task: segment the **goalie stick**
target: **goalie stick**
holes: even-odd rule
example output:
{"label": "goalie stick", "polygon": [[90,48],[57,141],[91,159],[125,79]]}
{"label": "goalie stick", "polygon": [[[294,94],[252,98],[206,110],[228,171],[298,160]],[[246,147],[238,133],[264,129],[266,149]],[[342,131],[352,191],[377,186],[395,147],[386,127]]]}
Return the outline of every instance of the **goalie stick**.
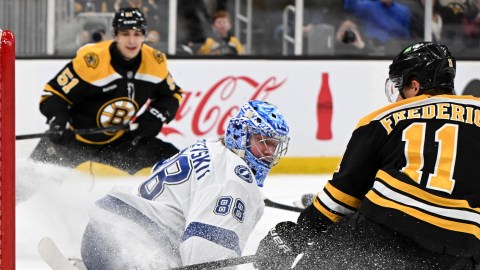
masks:
{"label": "goalie stick", "polygon": [[[38,251],[43,260],[54,270],[76,270],[87,269],[83,267],[79,268],[75,267],[64,255],[59,249],[53,240],[49,237],[43,237],[39,242],[38,247]],[[256,255],[248,255],[248,256],[208,262],[185,266],[173,268],[169,270],[180,270],[207,269],[220,268],[249,263],[255,262]]]}
{"label": "goalie stick", "polygon": [[76,267],[64,256],[55,243],[50,237],[43,237],[39,242],[37,248],[40,255],[45,262],[54,270],[80,270]]}
{"label": "goalie stick", "polygon": [[249,263],[253,263],[256,259],[256,255],[246,255],[248,256],[243,256],[241,257],[221,260],[202,263],[190,265],[188,265],[180,267],[171,268],[168,270],[191,270],[208,269],[223,268],[231,266],[239,265]]}

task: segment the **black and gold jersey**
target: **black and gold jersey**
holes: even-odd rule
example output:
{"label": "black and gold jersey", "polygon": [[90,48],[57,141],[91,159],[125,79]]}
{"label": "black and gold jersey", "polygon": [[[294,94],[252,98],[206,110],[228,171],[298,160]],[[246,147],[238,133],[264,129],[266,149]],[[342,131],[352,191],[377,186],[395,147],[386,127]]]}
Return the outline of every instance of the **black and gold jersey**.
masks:
{"label": "black and gold jersey", "polygon": [[342,217],[357,210],[369,219],[381,224],[412,239],[425,248],[435,252],[461,256],[472,256],[480,260],[480,168],[477,158],[480,152],[480,99],[469,96],[440,95],[436,96],[423,95],[391,104],[374,112],[360,120],[353,133],[339,166],[331,179],[317,195],[313,204],[315,211],[311,207],[304,216],[314,216],[323,225],[337,221]]}
{"label": "black and gold jersey", "polygon": [[[167,59],[165,54],[145,44],[136,58],[130,61],[122,59],[113,41],[105,41],[99,43],[86,45],[79,49],[75,58],[70,62],[51,80],[47,83],[44,89],[46,93],[40,100],[40,110],[48,119],[60,113],[68,115],[73,128],[77,129],[96,128],[114,125],[120,125],[128,123],[147,102],[167,117],[167,123],[174,118],[182,98],[182,90],[177,86],[167,68]],[[124,131],[86,135],[76,135],[78,140],[91,144],[103,144],[113,141],[122,136]]]}
{"label": "black and gold jersey", "polygon": [[223,38],[216,34],[211,37],[208,37],[199,49],[197,54],[204,55],[238,55],[244,53],[244,49],[240,41],[234,36],[230,36]]}

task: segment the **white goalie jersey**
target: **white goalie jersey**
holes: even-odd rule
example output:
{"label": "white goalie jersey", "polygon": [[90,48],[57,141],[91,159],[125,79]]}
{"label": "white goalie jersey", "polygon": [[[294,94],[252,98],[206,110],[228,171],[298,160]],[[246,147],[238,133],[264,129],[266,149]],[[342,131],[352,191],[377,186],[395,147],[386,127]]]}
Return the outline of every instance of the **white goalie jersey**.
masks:
{"label": "white goalie jersey", "polygon": [[[98,201],[97,205],[104,209],[131,220],[140,225],[156,243],[152,248],[163,249],[162,263],[156,263],[157,269],[218,260],[241,256],[243,249],[250,234],[263,214],[264,208],[263,197],[252,172],[244,160],[225,147],[221,139],[200,140],[163,163],[155,165],[149,178],[135,190],[124,187],[116,187],[104,198]],[[136,231],[131,236],[135,237]]]}

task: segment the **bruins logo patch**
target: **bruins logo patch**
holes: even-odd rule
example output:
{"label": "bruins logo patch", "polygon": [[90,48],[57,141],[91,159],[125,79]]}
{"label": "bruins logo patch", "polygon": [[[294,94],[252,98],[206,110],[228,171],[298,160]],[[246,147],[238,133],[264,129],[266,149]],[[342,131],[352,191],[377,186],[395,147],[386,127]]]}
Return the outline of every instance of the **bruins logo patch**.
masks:
{"label": "bruins logo patch", "polygon": [[86,63],[87,66],[95,69],[98,66],[99,62],[99,58],[97,54],[92,52],[90,52],[84,56],[84,61],[85,59]]}
{"label": "bruins logo patch", "polygon": [[[119,98],[111,100],[106,103],[98,110],[97,117],[97,125],[101,127],[126,124],[133,118],[137,111],[139,106],[136,102],[130,99],[125,97],[126,98]],[[108,135],[112,135],[116,132],[110,133],[104,132]]]}
{"label": "bruins logo patch", "polygon": [[164,57],[165,59],[164,53],[160,52],[162,51],[157,50],[153,50],[153,54],[156,61],[160,64],[163,62],[164,62]]}

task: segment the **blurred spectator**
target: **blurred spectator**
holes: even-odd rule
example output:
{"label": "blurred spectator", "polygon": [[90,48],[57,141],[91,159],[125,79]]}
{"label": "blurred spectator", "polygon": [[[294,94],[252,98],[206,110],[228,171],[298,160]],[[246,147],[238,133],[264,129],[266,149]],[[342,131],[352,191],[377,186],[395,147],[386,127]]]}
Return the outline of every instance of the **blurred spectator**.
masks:
{"label": "blurred spectator", "polygon": [[442,37],[441,42],[449,47],[452,52],[458,56],[461,56],[465,49],[465,39],[464,35],[462,31],[462,22],[466,11],[468,7],[468,3],[467,0],[439,0],[440,8],[440,15],[442,19],[443,24],[442,29]]}
{"label": "blurred spectator", "polygon": [[243,54],[244,50],[243,46],[237,38],[230,33],[231,27],[231,21],[229,13],[225,11],[218,11],[213,15],[212,24],[212,30],[210,35],[205,41],[198,51],[199,54],[204,55],[234,55]]}
{"label": "blurred spectator", "polygon": [[463,31],[466,41],[468,47],[474,48],[478,48],[480,44],[480,0],[476,0],[475,2],[471,3],[468,10],[465,14],[464,18],[462,20],[462,25]]}
{"label": "blurred spectator", "polygon": [[91,35],[91,41],[94,43],[100,42],[106,40],[105,37],[105,29],[101,28],[98,29],[93,31]]}
{"label": "blurred spectator", "polygon": [[[440,14],[440,6],[438,0],[432,0],[433,4],[432,13],[432,35],[433,41],[437,42],[441,42],[442,37],[443,25],[443,20]],[[422,13],[425,6],[425,0],[420,0],[422,7]]]}
{"label": "blurred spectator", "polygon": [[363,18],[361,24],[366,38],[371,40],[374,45],[385,45],[389,42],[398,40],[399,39],[408,39],[411,37],[410,26],[411,13],[408,7],[393,0],[378,0],[374,1],[356,0],[344,0],[344,7],[347,12],[351,12],[359,18]]}
{"label": "blurred spectator", "polygon": [[[411,12],[410,28],[411,34],[411,38],[412,42],[418,42],[423,41],[425,36],[424,32],[425,24],[425,0],[397,0],[398,2],[407,6]],[[440,42],[443,22],[440,13],[440,6],[437,0],[432,0],[433,5],[432,14],[432,37],[434,42]]]}
{"label": "blurred spectator", "polygon": [[335,46],[335,52],[338,54],[364,54],[366,50],[366,45],[361,34],[358,26],[354,20],[350,18],[348,18],[341,22],[336,32],[336,36],[335,37],[336,41]]}
{"label": "blurred spectator", "polygon": [[[424,5],[422,4],[423,0],[397,0],[397,2],[406,6],[407,6],[411,13],[410,22],[410,28],[411,38],[412,42],[416,42],[423,41],[424,37],[424,30],[425,26],[424,22],[425,20],[425,16]],[[432,0],[435,2],[437,0]]]}

